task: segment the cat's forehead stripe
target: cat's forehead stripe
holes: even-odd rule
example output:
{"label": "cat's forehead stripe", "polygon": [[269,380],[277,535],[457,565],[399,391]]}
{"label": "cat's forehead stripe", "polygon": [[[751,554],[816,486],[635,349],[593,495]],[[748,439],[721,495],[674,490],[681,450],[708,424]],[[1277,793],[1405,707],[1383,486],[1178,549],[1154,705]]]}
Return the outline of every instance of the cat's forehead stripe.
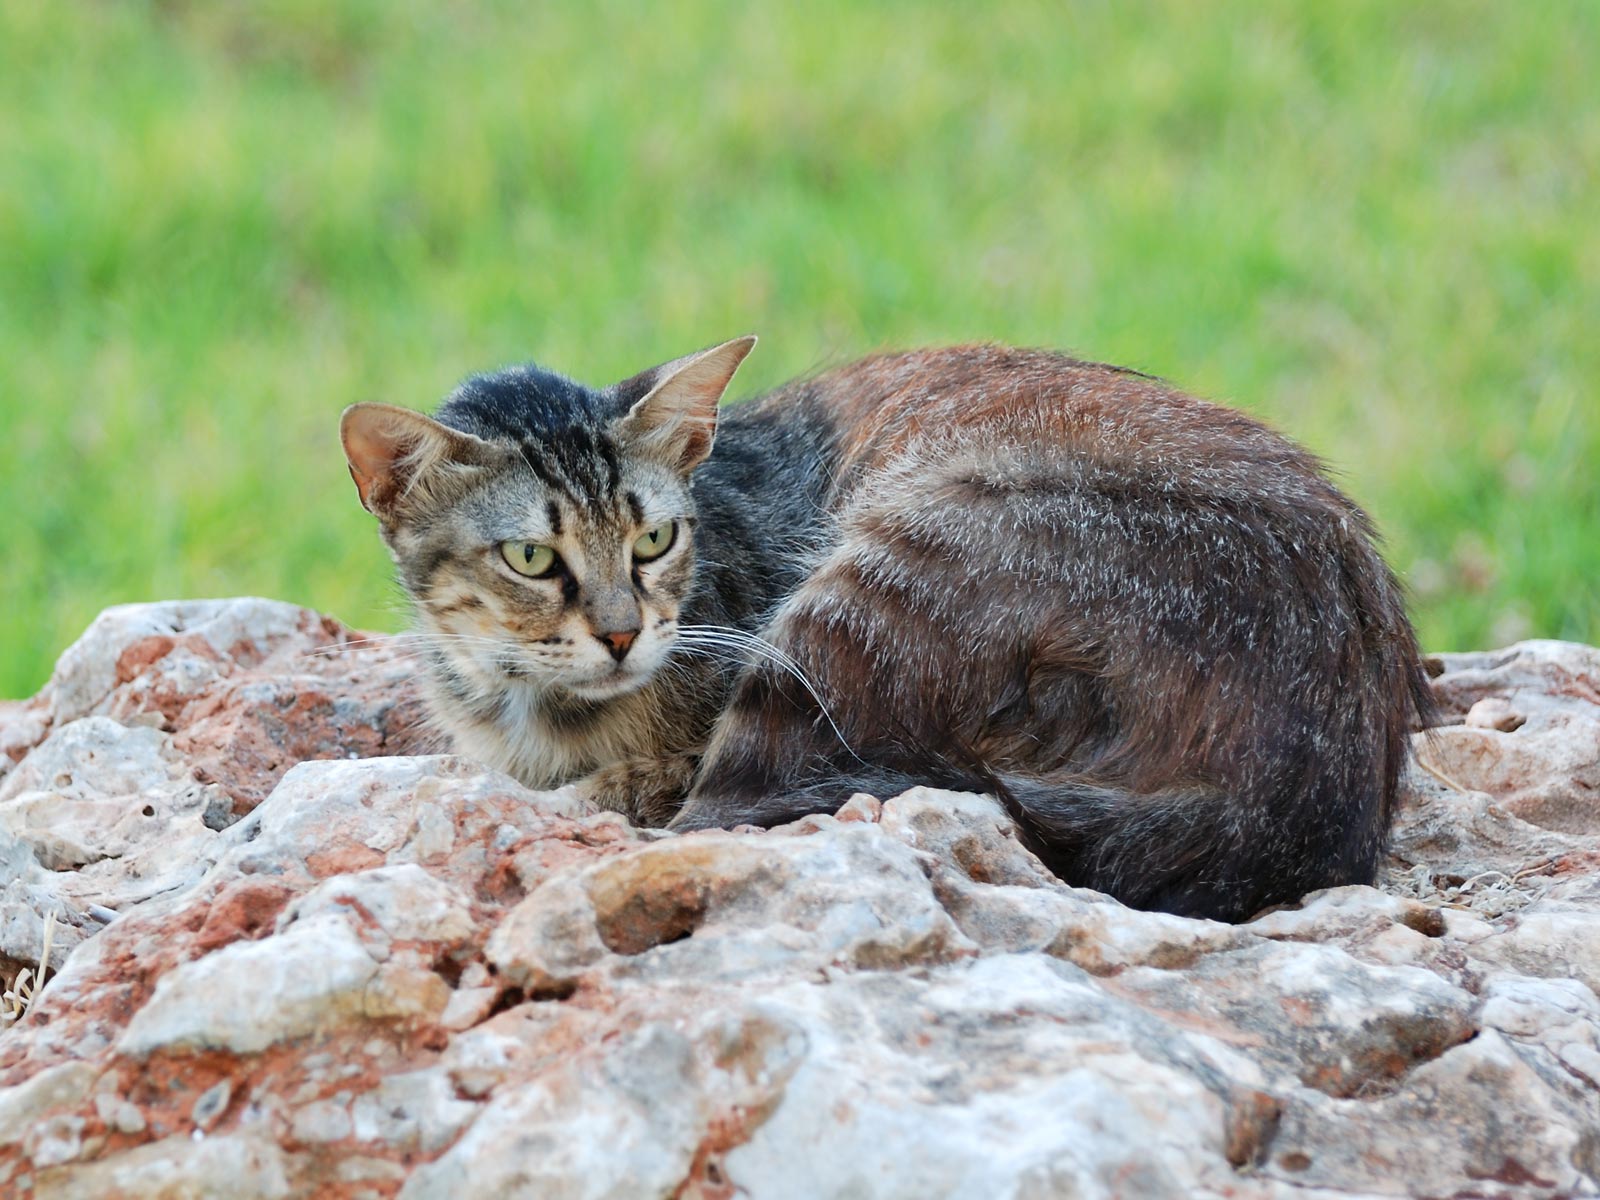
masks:
{"label": "cat's forehead stripe", "polygon": [[595,449],[607,472],[607,492],[614,495],[620,487],[621,477],[620,457],[614,440],[602,432],[597,435],[594,440]]}
{"label": "cat's forehead stripe", "polygon": [[538,541],[551,540],[567,546],[583,546],[598,536],[608,540],[617,536],[629,541],[641,528],[671,519],[692,520],[678,515],[679,505],[670,494],[662,494],[647,481],[632,480],[632,485],[618,491],[609,503],[574,496],[564,488],[556,489],[557,495],[545,494],[542,503],[536,498],[530,507],[520,509],[508,526],[496,520],[497,536]]}
{"label": "cat's forehead stripe", "polygon": [[597,435],[580,428],[573,428],[554,438],[525,439],[518,446],[520,455],[537,477],[548,486],[562,493],[576,505],[613,500],[621,484],[621,459],[613,441],[603,433]]}
{"label": "cat's forehead stripe", "polygon": [[542,455],[538,446],[524,442],[519,448],[521,456],[528,467],[539,480],[548,487],[561,493],[572,501],[577,502],[578,498],[568,480],[553,470],[550,462]]}

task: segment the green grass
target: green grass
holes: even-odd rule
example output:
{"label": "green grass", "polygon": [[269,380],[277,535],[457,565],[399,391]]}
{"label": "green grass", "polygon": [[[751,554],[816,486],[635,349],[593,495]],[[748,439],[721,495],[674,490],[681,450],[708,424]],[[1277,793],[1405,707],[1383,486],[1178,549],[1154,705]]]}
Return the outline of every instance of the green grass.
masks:
{"label": "green grass", "polygon": [[1600,642],[1600,137],[1600,7],[1592,3],[877,4],[522,5],[275,0],[249,5],[0,1],[0,695],[30,693],[61,650],[104,605],[138,599],[254,593],[291,599],[379,629],[399,621],[385,557],[348,481],[334,431],[343,405],[368,398],[427,407],[468,371],[531,357],[597,383],[746,330],[765,339],[739,380],[743,393],[878,347],[977,338],[1050,345],[1138,367],[1265,416],[1326,456],[1383,528],[1430,648],[1462,648],[1539,634]]}

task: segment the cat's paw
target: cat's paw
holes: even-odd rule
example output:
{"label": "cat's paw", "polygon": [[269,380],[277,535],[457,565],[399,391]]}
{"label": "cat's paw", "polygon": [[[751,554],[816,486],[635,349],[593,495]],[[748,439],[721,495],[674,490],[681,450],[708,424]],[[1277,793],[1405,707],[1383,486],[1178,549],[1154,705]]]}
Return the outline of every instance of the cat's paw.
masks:
{"label": "cat's paw", "polygon": [[579,800],[596,811],[620,812],[636,825],[648,827],[664,826],[678,810],[687,791],[694,769],[694,760],[684,755],[656,759],[627,760],[601,769],[569,785]]}
{"label": "cat's paw", "polygon": [[634,821],[637,806],[635,798],[624,777],[611,768],[606,768],[562,787],[558,792],[576,800],[591,812],[617,811]]}
{"label": "cat's paw", "polygon": [[564,806],[568,804],[575,804],[584,810],[584,816],[600,810],[598,805],[594,804],[583,791],[580,783],[570,783],[560,787],[548,790],[548,794],[556,799]]}

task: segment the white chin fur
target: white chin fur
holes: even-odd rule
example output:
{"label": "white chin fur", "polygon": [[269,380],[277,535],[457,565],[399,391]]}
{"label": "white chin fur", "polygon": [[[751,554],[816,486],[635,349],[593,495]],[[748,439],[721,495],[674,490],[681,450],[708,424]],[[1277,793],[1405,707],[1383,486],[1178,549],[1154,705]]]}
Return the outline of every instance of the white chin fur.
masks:
{"label": "white chin fur", "polygon": [[651,673],[635,673],[612,679],[607,679],[586,684],[566,683],[562,686],[573,695],[583,700],[596,701],[612,699],[633,692],[648,682]]}

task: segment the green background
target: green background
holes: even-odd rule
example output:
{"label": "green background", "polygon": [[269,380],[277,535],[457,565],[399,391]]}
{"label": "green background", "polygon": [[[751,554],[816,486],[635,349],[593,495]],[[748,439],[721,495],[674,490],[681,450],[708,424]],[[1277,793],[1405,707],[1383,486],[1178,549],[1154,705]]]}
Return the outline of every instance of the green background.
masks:
{"label": "green background", "polygon": [[32,692],[59,652],[105,604],[141,599],[256,593],[319,607],[363,627],[395,628],[404,617],[370,518],[357,506],[334,436],[341,407],[367,398],[428,407],[469,371],[531,357],[596,383],[748,330],[764,338],[735,387],[739,395],[879,347],[978,339],[1056,346],[1163,375],[1186,389],[1259,412],[1325,456],[1382,526],[1429,648],[1468,648],[1534,635],[1600,640],[1600,84],[1600,5],[1589,3],[595,4],[562,6],[278,0],[249,4],[0,1],[0,696]]}

